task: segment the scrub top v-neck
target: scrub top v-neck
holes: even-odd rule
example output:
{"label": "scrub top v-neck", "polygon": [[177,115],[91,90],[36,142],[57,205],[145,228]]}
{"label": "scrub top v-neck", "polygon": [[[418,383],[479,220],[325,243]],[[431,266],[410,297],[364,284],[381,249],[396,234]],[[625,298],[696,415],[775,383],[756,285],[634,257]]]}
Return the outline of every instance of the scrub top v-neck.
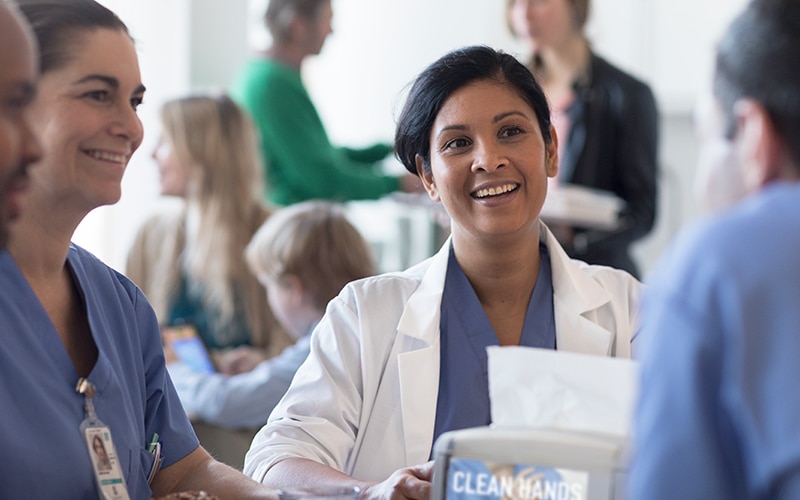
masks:
{"label": "scrub top v-neck", "polygon": [[[441,334],[440,373],[434,434],[434,441],[444,432],[489,424],[491,420],[488,383],[488,359],[486,347],[499,345],[497,337],[472,286],[457,261],[451,246],[441,306],[440,330]],[[546,246],[540,242],[540,266],[538,278],[527,309],[520,342],[521,346],[555,349],[556,343],[551,266],[549,253]]]}

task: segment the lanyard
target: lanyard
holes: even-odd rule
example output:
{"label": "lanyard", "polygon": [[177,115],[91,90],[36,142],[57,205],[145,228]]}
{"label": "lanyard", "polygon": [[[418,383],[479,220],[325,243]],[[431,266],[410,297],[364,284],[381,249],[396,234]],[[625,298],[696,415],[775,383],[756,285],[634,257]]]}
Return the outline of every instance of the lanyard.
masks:
{"label": "lanyard", "polygon": [[93,400],[96,393],[96,387],[85,378],[81,377],[76,386],[76,392],[83,395],[85,399],[84,406],[85,417],[80,426],[80,430],[85,439],[91,460],[100,498],[106,500],[129,500],[129,496],[116,451],[113,442],[110,429],[100,420],[95,411]]}

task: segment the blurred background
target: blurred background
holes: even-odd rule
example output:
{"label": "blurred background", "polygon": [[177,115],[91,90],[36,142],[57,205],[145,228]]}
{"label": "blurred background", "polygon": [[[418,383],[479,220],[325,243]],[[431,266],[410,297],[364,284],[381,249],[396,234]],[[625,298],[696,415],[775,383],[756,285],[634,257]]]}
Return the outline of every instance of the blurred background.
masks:
{"label": "blurred background", "polygon": [[[464,45],[485,44],[522,56],[505,23],[505,0],[333,0],[333,32],[320,55],[305,63],[302,75],[333,143],[357,146],[392,139],[395,120],[407,86],[419,71],[447,51]],[[120,271],[136,230],[150,213],[171,200],[159,197],[157,168],[150,156],[159,136],[158,108],[165,100],[198,90],[226,89],[235,73],[253,51],[269,43],[261,19],[267,0],[99,0],[126,21],[137,44],[147,94],[139,112],[145,127],[145,140],[128,167],[119,204],[94,210],[77,230],[74,240]],[[661,117],[659,210],[654,231],[635,246],[635,256],[646,276],[678,228],[700,214],[692,189],[697,150],[692,115],[697,98],[709,83],[714,45],[727,21],[745,4],[745,0],[593,0],[588,30],[595,51],[650,84],[656,94]],[[350,203],[352,219],[378,251],[381,270],[399,269],[424,259],[438,246],[427,206],[383,200]],[[387,170],[403,168],[389,162]]]}

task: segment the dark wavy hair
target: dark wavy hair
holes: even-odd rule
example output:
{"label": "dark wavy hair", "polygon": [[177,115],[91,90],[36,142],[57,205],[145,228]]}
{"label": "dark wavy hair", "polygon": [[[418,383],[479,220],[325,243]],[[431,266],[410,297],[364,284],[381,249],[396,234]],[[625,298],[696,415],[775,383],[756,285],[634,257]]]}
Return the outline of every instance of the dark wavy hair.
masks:
{"label": "dark wavy hair", "polygon": [[800,52],[800,3],[796,0],[753,0],[742,13],[737,16],[726,31],[718,45],[713,80],[713,93],[726,115],[727,123],[726,135],[730,138],[736,134],[737,123],[734,111],[735,102],[744,98],[753,99],[763,105],[788,149],[795,165],[800,165],[800,67],[797,63]]}
{"label": "dark wavy hair", "polygon": [[38,43],[40,56],[40,72],[44,73],[61,67],[68,62],[76,43],[80,43],[82,33],[98,29],[118,30],[130,36],[127,27],[116,14],[94,0],[17,0],[18,7],[31,26]]}
{"label": "dark wavy hair", "polygon": [[543,90],[528,69],[513,56],[486,46],[471,46],[452,51],[428,66],[415,80],[398,119],[395,135],[395,154],[409,172],[416,174],[416,156],[422,157],[425,170],[430,169],[430,135],[433,124],[445,101],[456,91],[470,83],[481,80],[492,80],[510,85],[529,104],[536,114],[543,137],[547,145],[553,141],[550,132],[551,119],[549,107]]}

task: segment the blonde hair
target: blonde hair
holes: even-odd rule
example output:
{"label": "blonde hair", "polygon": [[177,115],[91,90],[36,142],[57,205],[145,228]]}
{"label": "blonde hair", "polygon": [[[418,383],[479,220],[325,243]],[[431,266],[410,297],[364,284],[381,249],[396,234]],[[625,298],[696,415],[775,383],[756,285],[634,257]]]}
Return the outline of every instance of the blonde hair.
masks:
{"label": "blonde hair", "polygon": [[165,133],[172,144],[179,160],[189,171],[186,199],[189,220],[196,221],[196,226],[187,229],[185,249],[181,257],[181,265],[190,282],[199,285],[203,302],[219,310],[221,323],[226,324],[234,314],[237,301],[245,301],[244,310],[251,335],[263,331],[265,325],[261,325],[259,309],[265,307],[262,301],[257,302],[250,298],[264,296],[252,290],[260,287],[242,259],[242,253],[253,233],[269,213],[262,200],[263,175],[256,130],[247,114],[225,94],[215,95],[193,95],[169,101],[161,107],[161,119]]}
{"label": "blonde hair", "polygon": [[307,201],[283,208],[272,214],[253,237],[245,252],[246,259],[254,274],[278,281],[289,275],[296,276],[311,295],[315,306],[323,310],[331,299],[335,297],[348,282],[375,274],[375,264],[371,249],[361,234],[347,219],[341,206],[335,203],[320,201]]}

